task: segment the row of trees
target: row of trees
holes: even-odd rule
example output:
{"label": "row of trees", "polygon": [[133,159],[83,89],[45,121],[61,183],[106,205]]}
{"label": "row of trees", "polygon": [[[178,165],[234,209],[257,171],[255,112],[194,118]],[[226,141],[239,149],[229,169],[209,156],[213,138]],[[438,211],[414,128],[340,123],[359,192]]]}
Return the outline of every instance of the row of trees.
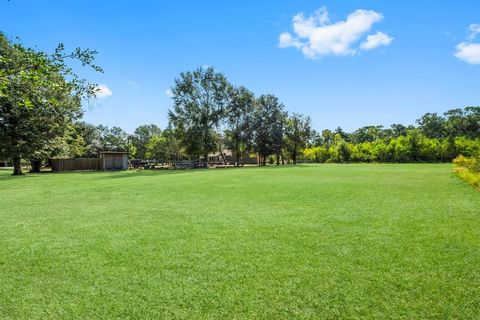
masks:
{"label": "row of trees", "polygon": [[394,138],[379,139],[357,143],[352,142],[348,142],[338,134],[335,135],[331,144],[326,144],[305,149],[304,156],[307,160],[320,163],[329,162],[343,163],[344,162],[443,162],[450,161],[458,155],[463,154],[469,156],[480,153],[480,139],[472,139],[464,137],[446,138],[428,138],[418,129],[411,129],[404,135]]}
{"label": "row of trees", "polygon": [[[472,121],[473,116],[478,115],[479,107],[468,107],[464,109],[456,109],[445,112],[444,127],[450,129],[451,134],[444,137],[436,137],[430,122],[424,120],[432,116],[428,113],[417,120],[418,127],[395,124],[388,128],[380,126],[366,126],[347,134],[340,127],[333,131],[327,129],[319,133],[311,129],[309,119],[296,114],[274,121],[277,115],[268,108],[261,109],[257,106],[274,105],[274,103],[266,103],[264,99],[276,99],[270,96],[263,96],[256,100],[245,88],[239,88],[233,100],[236,105],[227,110],[227,117],[223,132],[212,131],[212,150],[227,148],[236,151],[236,157],[241,160],[244,155],[256,151],[261,154],[273,156],[269,160],[278,161],[282,158],[295,162],[297,158],[315,162],[387,162],[450,161],[459,154],[470,156],[480,152],[480,144],[478,128],[479,120]],[[80,122],[77,132],[84,132],[80,140],[85,142],[85,146],[75,150],[83,150],[82,156],[96,156],[100,150],[109,150],[113,151],[128,150],[133,157],[144,159],[176,159],[188,156],[187,149],[190,143],[194,148],[202,134],[182,135],[182,131],[175,130],[171,125],[164,130],[153,124],[139,126],[131,136],[116,127],[109,129],[103,126],[96,127]],[[272,138],[269,150],[267,143],[262,143],[269,134]],[[453,118],[451,114],[462,115]],[[459,123],[469,124],[462,127]],[[271,123],[270,127],[264,124]]]}
{"label": "row of trees", "polygon": [[139,126],[131,136],[118,127],[95,126],[80,121],[82,114],[82,100],[94,97],[98,87],[77,76],[67,64],[71,58],[102,73],[101,68],[93,64],[96,51],[76,49],[72,52],[67,52],[61,43],[52,54],[39,52],[12,41],[0,33],[0,159],[8,159],[14,162],[14,174],[21,174],[21,159],[35,160],[53,157],[95,157],[102,151],[129,151],[134,158],[173,160],[189,157],[199,160],[208,158],[208,153],[231,149],[239,165],[250,155],[257,154],[264,164],[269,159],[278,163],[287,161],[296,162],[299,157],[319,162],[384,161],[449,161],[458,154],[472,155],[479,151],[480,127],[480,106],[449,110],[442,115],[427,113],[418,120],[416,126],[392,125],[389,129],[378,126],[366,126],[347,134],[340,128],[318,132],[312,130],[310,118],[299,114],[289,114],[278,98],[270,94],[257,97],[247,88],[230,84],[224,75],[215,71],[212,67],[181,73],[172,86],[173,105],[169,113],[169,124],[163,131],[154,124]]}
{"label": "row of trees", "polygon": [[181,73],[172,88],[173,98],[173,107],[169,113],[169,125],[163,130],[153,124],[140,126],[130,136],[118,127],[93,126],[85,123],[76,123],[76,137],[71,140],[77,142],[79,146],[72,148],[75,156],[94,156],[101,150],[112,151],[129,151],[133,158],[173,160],[191,157],[197,160],[208,159],[208,154],[228,149],[232,150],[238,165],[253,153],[259,154],[264,163],[269,155],[275,155],[277,163],[288,159],[295,163],[302,151],[308,144],[313,133],[310,118],[299,114],[288,114],[279,99],[273,95],[263,95],[256,98],[253,93],[244,87],[235,87],[228,82],[225,76],[210,68],[200,68],[192,72]]}
{"label": "row of trees", "polygon": [[351,133],[346,133],[339,127],[335,131],[323,130],[320,134],[316,133],[311,147],[304,150],[305,159],[316,162],[387,162],[450,161],[460,154],[471,156],[480,152],[480,107],[467,107],[463,109],[452,109],[447,111],[441,116],[435,113],[428,113],[422,116],[416,121],[417,126],[406,126],[399,124],[395,124],[388,128],[381,126],[366,126],[358,129]]}
{"label": "row of trees", "polygon": [[206,69],[200,68],[192,72],[182,72],[172,88],[174,106],[169,113],[170,126],[187,155],[195,156],[199,161],[202,157],[207,160],[209,152],[221,151],[224,147],[232,150],[239,165],[250,153],[258,153],[264,165],[268,156],[275,155],[278,163],[288,157],[295,163],[299,154],[306,146],[311,136],[312,131],[310,118],[299,114],[289,115],[284,106],[276,96],[270,94],[262,95],[256,98],[252,92],[243,86],[237,87],[230,84],[223,74],[216,72],[214,68],[210,67]]}

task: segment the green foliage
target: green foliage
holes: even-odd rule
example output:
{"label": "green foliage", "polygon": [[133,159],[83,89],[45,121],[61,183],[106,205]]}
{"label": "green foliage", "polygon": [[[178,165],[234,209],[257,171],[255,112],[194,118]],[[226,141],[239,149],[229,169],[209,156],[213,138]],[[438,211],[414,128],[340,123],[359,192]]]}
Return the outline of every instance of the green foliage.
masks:
{"label": "green foliage", "polygon": [[116,127],[109,128],[106,126],[100,125],[96,126],[83,122],[79,122],[74,125],[75,130],[75,134],[79,136],[84,143],[83,148],[84,152],[81,154],[75,154],[75,156],[86,157],[98,157],[101,151],[126,151],[135,150],[135,145],[128,142],[128,134],[123,129]]}
{"label": "green foliage", "polygon": [[311,119],[300,114],[295,113],[286,119],[285,131],[285,135],[286,141],[285,143],[286,149],[292,159],[293,163],[296,164],[297,158],[300,153],[305,149],[310,139],[312,134],[311,123]]}
{"label": "green foliage", "polygon": [[177,130],[182,133],[182,141],[187,153],[198,157],[203,156],[206,160],[208,157],[208,153],[217,150],[215,142],[216,132],[225,115],[225,111],[230,104],[231,94],[231,86],[223,74],[216,72],[212,66],[205,69],[201,67],[192,72],[182,72],[179,78],[175,80],[175,84],[172,90],[174,106],[169,112],[170,121]]}
{"label": "green foliage", "polygon": [[283,133],[286,115],[284,111],[284,107],[277,97],[270,95],[262,95],[257,100],[254,119],[254,131],[255,151],[266,160],[268,156],[273,154],[277,155],[277,162],[283,146]]}
{"label": "green foliage", "polygon": [[463,136],[471,139],[480,138],[480,107],[467,107],[463,109],[458,108],[449,110],[445,112],[443,117],[438,115],[435,113],[428,113],[422,116],[417,122],[419,124],[419,128],[426,137],[433,138],[445,138],[449,137],[451,138]]}
{"label": "green foliage", "polygon": [[101,132],[102,142],[102,147],[103,151],[127,151],[128,147],[128,134],[124,130],[119,127],[115,126],[109,129],[108,127],[98,126]]}
{"label": "green foliage", "polygon": [[166,160],[167,159],[169,154],[168,143],[167,138],[166,138],[160,134],[155,134],[150,137],[150,138],[146,145],[145,158],[148,159]]}
{"label": "green foliage", "polygon": [[226,146],[230,148],[235,154],[237,165],[238,165],[249,150],[252,150],[253,146],[254,117],[255,105],[256,102],[254,94],[244,87],[233,88],[230,104],[226,111],[226,118],[228,127],[225,131],[226,142]]}
{"label": "green foliage", "polygon": [[[58,155],[66,151],[65,145],[68,140],[72,123],[82,115],[81,104],[81,99],[94,96],[97,87],[79,78],[66,64],[67,59],[76,59],[83,65],[91,66],[98,71],[102,69],[92,64],[96,51],[76,49],[73,53],[66,53],[63,44],[59,45],[53,54],[49,55],[8,40],[4,34],[0,33],[0,156],[12,158],[15,166],[14,174],[21,174],[21,158],[28,158],[32,159]],[[74,150],[74,154],[80,150]]]}
{"label": "green foliage", "polygon": [[463,179],[480,190],[480,153],[478,153],[474,156],[470,157],[465,157],[462,155],[457,156],[453,161],[455,167],[455,171],[459,177]]}
{"label": "green foliage", "polygon": [[128,138],[130,142],[135,149],[135,153],[132,153],[131,156],[138,159],[143,159],[148,158],[146,155],[147,144],[153,136],[157,135],[161,135],[162,131],[158,126],[154,124],[148,125],[142,125],[135,129],[134,133]]}
{"label": "green foliage", "polygon": [[368,141],[360,143],[348,143],[337,134],[329,145],[309,148],[305,149],[303,154],[305,158],[315,162],[450,162],[457,154],[462,154],[471,156],[480,153],[480,139],[471,139],[463,137],[458,137],[454,139],[448,138],[429,138],[424,135],[417,129],[408,129],[406,135],[395,138],[391,138],[377,139],[371,142]]}

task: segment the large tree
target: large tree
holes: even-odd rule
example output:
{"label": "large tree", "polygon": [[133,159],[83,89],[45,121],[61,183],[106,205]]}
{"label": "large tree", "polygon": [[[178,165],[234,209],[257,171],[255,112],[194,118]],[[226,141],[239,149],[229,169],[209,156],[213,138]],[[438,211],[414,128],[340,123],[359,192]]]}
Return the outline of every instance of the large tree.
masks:
{"label": "large tree", "polygon": [[147,145],[153,136],[160,136],[162,132],[158,126],[154,124],[148,125],[142,125],[136,128],[134,132],[130,137],[130,143],[136,148],[136,152],[133,156],[139,159],[144,159],[146,153]]}
{"label": "large tree", "polygon": [[58,144],[68,133],[74,121],[82,115],[81,102],[82,98],[94,96],[97,87],[78,77],[66,64],[66,60],[70,58],[79,60],[83,66],[89,65],[99,72],[103,70],[93,64],[95,51],[77,49],[71,53],[66,53],[62,44],[57,47],[54,53],[50,55],[23,46],[22,44],[10,41],[6,36],[0,33],[0,154],[9,158],[13,159],[14,169],[13,175],[22,175],[21,159],[35,159],[50,156],[58,149]]}
{"label": "large tree", "polygon": [[297,157],[307,145],[310,139],[312,134],[311,123],[311,119],[300,114],[294,113],[289,117],[287,119],[285,129],[286,144],[287,150],[291,157],[293,164],[297,164]]}
{"label": "large tree", "polygon": [[351,135],[352,141],[353,143],[372,142],[383,137],[383,126],[379,125],[373,126],[375,125],[370,125],[372,126],[365,126],[358,129],[354,131]]}
{"label": "large tree", "polygon": [[199,158],[203,155],[205,161],[208,161],[208,153],[217,150],[215,141],[217,131],[224,117],[226,109],[230,103],[231,92],[231,86],[224,75],[215,71],[214,67],[200,68],[192,72],[182,72],[176,81],[172,90],[174,105],[173,110],[169,110],[169,117],[171,122],[183,132],[183,142],[188,153]]}
{"label": "large tree", "polygon": [[84,122],[79,122],[75,124],[75,134],[80,136],[83,141],[84,145],[84,153],[80,156],[89,157],[97,157],[102,150],[103,152],[103,128],[107,128],[102,126],[97,126]]}
{"label": "large tree", "polygon": [[161,134],[153,134],[150,138],[146,145],[146,149],[145,154],[146,158],[151,159],[161,160],[166,162],[169,153],[168,146],[168,139]]}
{"label": "large tree", "polygon": [[128,135],[122,128],[115,126],[111,128],[106,127],[102,126],[98,126],[102,129],[102,143],[103,151],[116,151],[114,152],[123,151],[128,151]]}
{"label": "large tree", "polygon": [[277,164],[278,164],[283,144],[283,134],[285,118],[284,106],[275,95],[262,95],[257,99],[256,108],[254,116],[255,148],[256,152],[261,156],[263,165],[265,165],[267,156],[274,154],[277,156]]}
{"label": "large tree", "polygon": [[446,126],[445,119],[436,113],[425,113],[421,118],[416,121],[417,122],[422,133],[429,138],[442,138],[446,137]]}
{"label": "large tree", "polygon": [[167,159],[175,161],[179,160],[183,158],[185,154],[184,150],[182,146],[182,141],[183,133],[179,128],[175,128],[170,122],[162,132],[162,136],[166,138],[167,142]]}
{"label": "large tree", "polygon": [[248,152],[252,145],[253,131],[253,121],[255,106],[255,98],[253,93],[244,87],[237,87],[232,92],[231,102],[227,110],[227,118],[228,128],[225,133],[227,138],[227,145],[234,153],[236,160],[236,166],[240,165],[241,160],[247,151]]}

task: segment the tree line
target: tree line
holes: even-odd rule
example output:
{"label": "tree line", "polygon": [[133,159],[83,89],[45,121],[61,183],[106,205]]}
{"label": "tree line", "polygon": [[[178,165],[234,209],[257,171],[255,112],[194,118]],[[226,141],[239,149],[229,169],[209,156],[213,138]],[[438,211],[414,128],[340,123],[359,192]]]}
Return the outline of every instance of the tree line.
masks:
{"label": "tree line", "polygon": [[[276,118],[276,113],[269,110],[262,114],[262,108],[255,107],[255,103],[264,106],[264,99],[275,99],[270,96],[261,96],[256,103],[253,94],[244,88],[239,88],[240,93],[235,98],[250,99],[249,110],[239,103],[233,108],[226,111],[227,117],[222,131],[210,130],[211,148],[208,152],[219,151],[225,148],[235,151],[235,156],[241,164],[242,157],[258,152],[266,156],[261,159],[271,163],[282,162],[294,163],[298,160],[321,163],[330,162],[449,162],[458,155],[473,156],[480,153],[480,107],[471,107],[449,110],[442,115],[428,113],[420,117],[414,125],[395,124],[387,128],[378,125],[362,127],[350,133],[346,132],[339,127],[334,130],[326,129],[320,132],[311,129],[309,118],[296,114],[289,116],[283,113],[284,118],[276,122],[264,117]],[[201,143],[202,133],[194,127],[191,133],[177,130],[171,122],[164,130],[153,124],[139,126],[130,136],[118,127],[108,128],[79,122],[77,132],[81,133],[80,141],[84,147],[76,148],[83,151],[75,156],[96,156],[101,150],[114,151],[129,151],[134,158],[145,159],[182,159],[189,156],[202,157],[201,153],[187,153],[189,145],[192,150]],[[271,144],[263,143],[271,133],[278,133],[270,137]]]}
{"label": "tree line", "polygon": [[442,116],[435,113],[426,113],[416,121],[416,126],[406,126],[399,124],[395,124],[388,128],[380,126],[366,126],[358,129],[351,133],[346,133],[339,127],[335,131],[325,130],[315,136],[312,146],[304,150],[304,158],[313,162],[439,162],[451,161],[458,155],[473,156],[480,153],[480,107],[467,107],[448,110]]}
{"label": "tree line", "polygon": [[388,128],[376,125],[363,127],[347,134],[340,128],[318,132],[312,129],[311,120],[308,116],[288,112],[282,102],[271,93],[258,96],[245,87],[232,85],[223,74],[210,67],[181,73],[172,86],[172,106],[168,114],[168,125],[162,130],[155,124],[139,126],[131,135],[118,127],[97,126],[82,122],[82,102],[95,96],[99,87],[78,77],[66,63],[70,60],[78,60],[81,65],[90,67],[99,72],[104,71],[94,64],[95,51],[78,49],[68,53],[61,43],[51,55],[25,47],[20,43],[9,39],[0,32],[0,159],[11,160],[14,165],[14,174],[22,174],[21,161],[31,160],[33,170],[38,169],[41,159],[75,157],[97,157],[100,151],[128,151],[133,158],[169,161],[188,159],[207,162],[209,153],[220,153],[226,149],[232,150],[236,165],[241,165],[248,157],[257,156],[263,166],[267,163],[295,163],[299,160],[315,162],[400,162],[423,161],[450,161],[458,154],[469,156],[480,151],[480,106],[449,110],[442,115],[427,113],[418,119],[416,125],[407,126],[395,124]]}
{"label": "tree line", "polygon": [[189,158],[199,161],[206,161],[210,153],[221,153],[226,149],[232,150],[236,164],[240,165],[253,154],[258,154],[262,160],[262,164],[266,164],[267,158],[272,155],[276,158],[277,163],[289,161],[296,162],[302,151],[308,144],[313,132],[310,117],[295,113],[289,114],[276,96],[268,94],[257,97],[249,90],[242,86],[236,87],[230,84],[224,75],[211,67],[183,73],[176,79],[172,92],[173,107],[169,111],[169,123],[163,131],[155,124],[141,125],[130,135],[118,127],[109,128],[102,126],[95,126],[81,122],[75,124],[75,136],[72,140],[77,142],[77,146],[73,148],[76,156],[93,156],[100,151],[128,151],[134,159],[159,159],[168,161]]}

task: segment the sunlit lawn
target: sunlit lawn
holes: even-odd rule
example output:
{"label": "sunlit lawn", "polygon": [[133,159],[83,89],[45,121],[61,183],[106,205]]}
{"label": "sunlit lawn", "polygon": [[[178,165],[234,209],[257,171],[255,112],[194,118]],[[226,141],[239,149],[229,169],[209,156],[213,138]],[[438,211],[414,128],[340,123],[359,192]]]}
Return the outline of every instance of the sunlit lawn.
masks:
{"label": "sunlit lawn", "polygon": [[119,318],[123,319],[202,318],[305,318],[426,319],[478,319],[480,312],[480,193],[456,177],[449,164],[397,164],[381,165],[354,164],[266,168],[221,169],[168,172],[139,172],[40,174],[14,178],[6,171],[0,170],[0,319],[20,319]]}

